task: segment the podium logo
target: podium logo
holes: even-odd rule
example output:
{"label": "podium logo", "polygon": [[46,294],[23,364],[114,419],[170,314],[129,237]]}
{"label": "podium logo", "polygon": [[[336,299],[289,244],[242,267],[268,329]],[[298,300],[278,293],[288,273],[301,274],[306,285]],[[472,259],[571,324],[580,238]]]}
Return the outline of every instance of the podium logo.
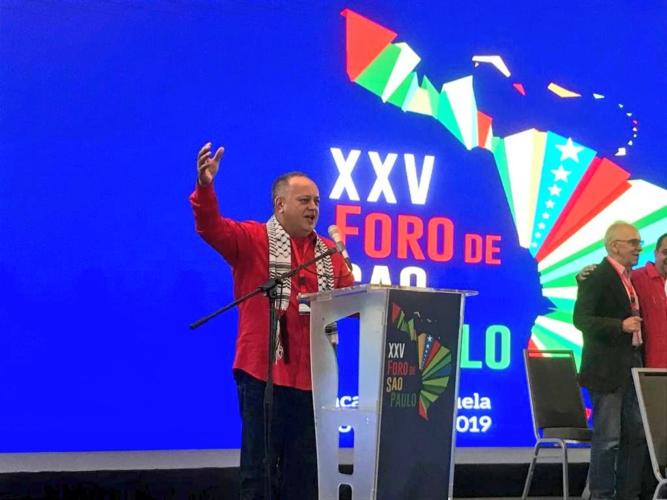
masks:
{"label": "podium logo", "polygon": [[[428,420],[428,409],[438,399],[448,386],[452,365],[452,358],[450,349],[442,345],[439,339],[432,334],[434,323],[419,312],[408,314],[397,304],[391,303],[391,317],[392,325],[399,331],[407,334],[409,341],[415,343],[417,352],[416,359],[406,359],[406,353],[405,344],[401,342],[390,342],[386,370],[387,375],[386,384],[386,392],[390,393],[390,406],[409,407],[417,406],[419,414],[424,420]],[[403,383],[404,377],[415,375],[418,369],[421,383],[418,395],[407,390]]]}

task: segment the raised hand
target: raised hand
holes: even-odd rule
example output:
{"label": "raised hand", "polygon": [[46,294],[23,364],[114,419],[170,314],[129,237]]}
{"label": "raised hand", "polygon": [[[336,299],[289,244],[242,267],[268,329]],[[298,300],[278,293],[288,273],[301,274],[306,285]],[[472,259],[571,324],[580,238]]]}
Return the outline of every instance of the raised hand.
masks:
{"label": "raised hand", "polygon": [[578,283],[586,280],[589,275],[597,268],[597,264],[592,264],[584,267],[575,277]]}
{"label": "raised hand", "polygon": [[210,184],[217,173],[219,168],[219,163],[224,151],[224,147],[219,147],[216,151],[214,156],[211,157],[212,143],[208,141],[200,150],[197,157],[197,173],[198,183],[203,186]]}

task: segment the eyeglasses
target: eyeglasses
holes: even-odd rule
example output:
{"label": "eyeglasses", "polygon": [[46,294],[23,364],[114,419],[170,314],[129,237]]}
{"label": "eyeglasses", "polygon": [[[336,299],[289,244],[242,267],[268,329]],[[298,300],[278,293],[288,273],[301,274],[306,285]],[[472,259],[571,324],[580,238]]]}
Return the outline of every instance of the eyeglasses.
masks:
{"label": "eyeglasses", "polygon": [[613,240],[616,242],[622,242],[630,244],[632,246],[637,247],[641,247],[644,245],[644,241],[639,239],[634,239],[622,240],[618,239],[620,240]]}

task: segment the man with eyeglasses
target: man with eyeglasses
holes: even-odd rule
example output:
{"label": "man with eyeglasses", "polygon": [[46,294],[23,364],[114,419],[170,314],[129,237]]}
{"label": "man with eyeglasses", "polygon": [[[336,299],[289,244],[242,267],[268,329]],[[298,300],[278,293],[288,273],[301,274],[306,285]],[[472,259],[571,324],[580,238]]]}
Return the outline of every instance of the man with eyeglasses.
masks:
{"label": "man with eyeglasses", "polygon": [[589,482],[592,499],[637,499],[640,494],[644,461],[646,457],[646,445],[638,403],[631,375],[631,368],[642,366],[642,331],[641,304],[631,280],[632,267],[637,263],[642,247],[639,231],[629,223],[619,221],[608,227],[604,239],[607,256],[585,280],[580,282],[573,315],[574,325],[583,333],[583,350],[579,377],[581,385],[588,389],[593,407],[593,430]]}

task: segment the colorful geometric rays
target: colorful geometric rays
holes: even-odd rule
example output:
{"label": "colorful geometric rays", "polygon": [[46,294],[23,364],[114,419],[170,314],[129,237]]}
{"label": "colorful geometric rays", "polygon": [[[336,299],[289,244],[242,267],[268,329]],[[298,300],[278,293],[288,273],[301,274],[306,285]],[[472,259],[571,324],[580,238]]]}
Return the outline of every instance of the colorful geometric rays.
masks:
{"label": "colorful geometric rays", "polygon": [[530,247],[531,253],[534,257],[543,243],[545,235],[549,233],[595,156],[595,151],[584,146],[579,146],[574,143],[571,138],[566,139],[560,135],[547,131],[546,134],[547,138],[542,168],[542,177],[538,193],[535,217],[532,227],[532,233]]}
{"label": "colorful geometric rays", "polygon": [[630,174],[608,159],[596,157],[591,164],[567,202],[558,219],[554,224],[535,257],[540,262],[575,232],[631,186],[627,181]]}
{"label": "colorful geometric rays", "polygon": [[[628,181],[630,174],[610,160],[596,157],[596,151],[554,132],[529,129],[504,137],[493,137],[492,118],[477,109],[472,75],[444,83],[439,92],[425,75],[420,82],[414,70],[421,58],[405,43],[391,44],[397,33],[346,9],[348,76],[354,81],[387,102],[405,111],[429,116],[437,120],[468,149],[481,147],[492,152],[521,246],[528,249],[537,262],[543,294],[553,305],[551,312],[536,318],[529,345],[544,348],[571,348],[579,361],[582,341],[580,332],[572,326],[572,314],[576,293],[575,275],[584,265],[599,262],[606,253],[602,239],[607,227],[616,220],[624,220],[635,224],[649,248],[667,226],[667,190],[641,180]],[[417,338],[424,388],[420,396],[420,413],[424,418],[429,405],[445,387],[447,377],[441,365],[429,365],[435,342],[423,333]],[[499,56],[476,56],[479,62],[492,63],[507,77],[509,72]],[[548,89],[564,98],[580,95],[552,83]],[[400,327],[414,338],[415,324],[404,317]],[[637,135],[638,121],[619,103],[619,107],[632,121],[633,140]],[[604,99],[602,95],[594,93],[594,99]]]}
{"label": "colorful geometric rays", "polygon": [[[428,333],[422,333],[416,334],[415,325],[415,317],[419,317],[419,313],[414,313],[409,319],[400,306],[391,303],[391,319],[396,328],[410,336],[410,340],[417,343],[417,363],[421,378],[421,386],[419,394],[418,407],[419,415],[428,421],[428,409],[440,396],[445,390],[449,382],[449,378],[452,368],[452,359],[450,350],[441,345],[440,341]],[[430,320],[425,320],[425,324],[430,324]]]}
{"label": "colorful geometric rays", "polygon": [[377,96],[382,100],[400,108],[405,112],[417,113],[435,118],[468,149],[480,146],[487,149],[491,148],[492,140],[491,117],[478,112],[473,87],[472,76],[468,76],[443,84],[441,90],[437,90],[428,78],[424,76],[420,84],[418,75],[413,71],[421,59],[406,43],[392,44],[396,33],[346,8],[341,14],[346,18],[346,38],[347,72],[350,79]]}
{"label": "colorful geometric rays", "polygon": [[345,9],[340,14],[346,18],[346,54],[347,72],[350,79],[354,81],[359,75],[398,34],[373,22],[349,9]]}
{"label": "colorful geometric rays", "polygon": [[664,230],[667,213],[667,190],[642,180],[629,181],[629,188],[612,203],[604,207],[585,224],[581,225],[576,231],[553,251],[538,263],[538,268],[543,286],[547,279],[552,279],[557,276],[553,274],[556,269],[562,268],[564,264],[571,264],[574,268],[581,260],[596,258],[592,262],[598,262],[605,254],[603,243],[601,239],[609,225],[618,220],[624,220],[634,224],[638,229],[643,239],[649,242],[657,238]]}
{"label": "colorful geometric rays", "polygon": [[532,229],[541,177],[544,152],[546,140],[546,134],[535,129],[531,129],[503,138],[496,138],[493,143],[493,152],[497,167],[518,235],[520,245],[526,249],[530,246]]}
{"label": "colorful geometric rays", "polygon": [[493,145],[493,152],[503,186],[515,224],[520,245],[529,249],[532,255],[536,255],[592,161],[595,156],[595,151],[576,144],[570,139],[549,131],[543,132],[531,129],[502,138],[495,138]]}
{"label": "colorful geometric rays", "polygon": [[413,317],[409,318],[407,316],[400,307],[393,303],[391,305],[392,321],[396,326],[398,330],[408,334],[411,341],[416,341],[417,337],[415,327],[415,322]]}
{"label": "colorful geometric rays", "polygon": [[[532,330],[531,342],[536,346],[542,348],[564,348],[573,350],[579,362],[582,342],[580,333],[572,324],[572,315],[577,290],[575,276],[586,265],[599,262],[607,254],[601,237],[608,226],[618,220],[628,221],[637,227],[643,239],[649,242],[646,254],[650,253],[651,247],[667,226],[667,190],[641,180],[625,181],[622,194],[586,217],[586,221],[569,230],[569,236],[542,258],[538,258],[538,268],[543,295],[553,303],[554,307],[551,313],[538,317]],[[617,176],[618,172],[611,168],[610,172]],[[602,160],[598,167],[606,160]]]}
{"label": "colorful geometric rays", "polygon": [[421,417],[428,420],[428,410],[431,404],[436,401],[446,388],[448,384],[451,371],[451,354],[450,350],[440,344],[440,342],[429,334],[421,333],[418,339],[418,358],[422,385],[419,396],[418,410]]}

